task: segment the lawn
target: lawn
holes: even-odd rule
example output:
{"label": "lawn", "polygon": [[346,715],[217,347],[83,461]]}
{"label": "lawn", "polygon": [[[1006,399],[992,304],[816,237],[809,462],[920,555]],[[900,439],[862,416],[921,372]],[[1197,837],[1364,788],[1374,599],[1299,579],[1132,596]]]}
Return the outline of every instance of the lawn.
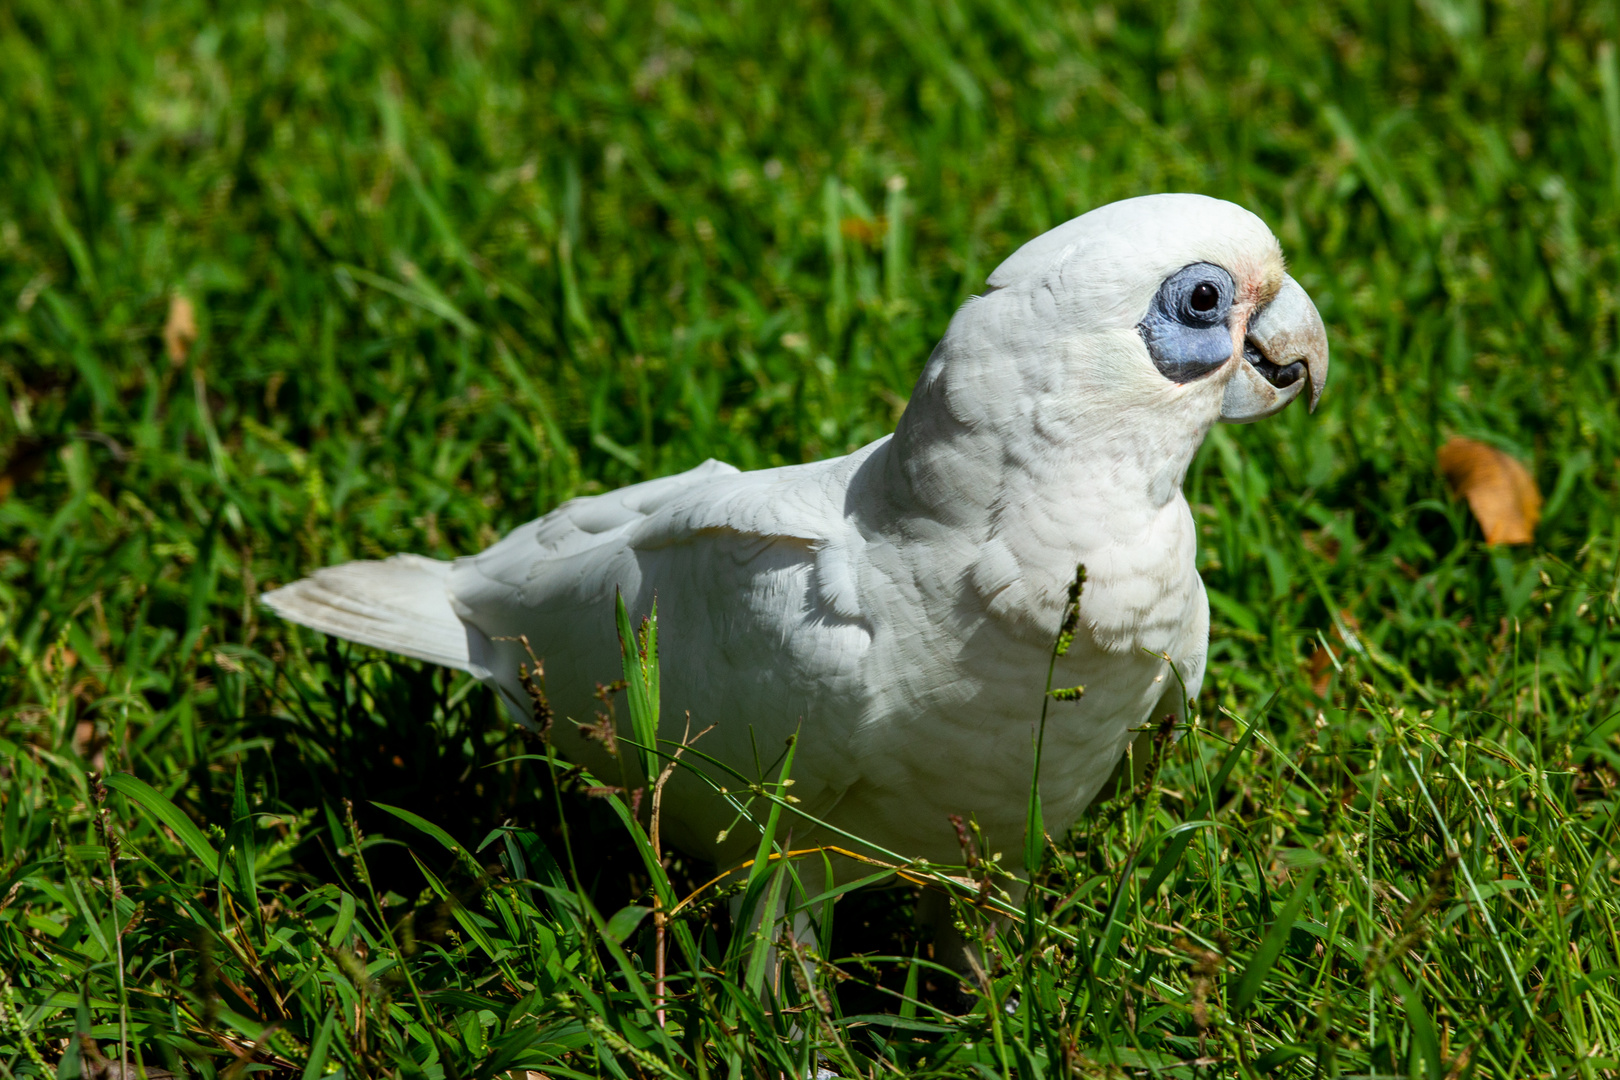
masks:
{"label": "lawn", "polygon": [[[298,1078],[561,1076],[1610,1076],[1620,1074],[1620,686],[1620,409],[1620,12],[1614,4],[1465,0],[1124,4],[1085,11],[977,0],[811,4],[234,3],[11,0],[0,17],[0,1078],[151,1075]],[[1197,722],[1143,788],[1102,806],[1047,851],[1032,900],[988,945],[993,970],[959,989],[909,920],[921,886],[899,879],[818,903],[821,935],[763,992],[760,942],[732,933],[709,868],[674,853],[655,859],[639,822],[510,726],[476,683],[280,624],[254,597],[323,564],[390,552],[466,555],[563,500],[720,458],[746,469],[842,454],[890,430],[937,334],[1001,258],[1034,234],[1113,198],[1189,189],[1240,201],[1269,222],[1329,325],[1334,371],[1320,410],[1212,433],[1188,477],[1215,628]],[[1489,442],[1526,463],[1547,498],[1533,545],[1494,548],[1436,471],[1436,451],[1453,434]],[[669,920],[665,1025],[657,1024],[654,907],[697,894]],[[768,854],[781,790],[766,784],[754,802]],[[793,871],[779,859],[755,865],[751,897]]]}

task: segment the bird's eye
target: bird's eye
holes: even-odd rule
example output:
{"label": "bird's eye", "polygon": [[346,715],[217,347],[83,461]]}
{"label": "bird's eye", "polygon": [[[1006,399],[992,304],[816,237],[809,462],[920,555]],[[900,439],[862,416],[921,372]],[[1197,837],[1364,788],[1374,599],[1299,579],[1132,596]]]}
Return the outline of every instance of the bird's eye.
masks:
{"label": "bird's eye", "polygon": [[1148,348],[1149,356],[1161,374],[1175,383],[1188,383],[1214,371],[1229,360],[1234,352],[1230,328],[1223,323],[1231,308],[1236,288],[1229,271],[1208,261],[1186,265],[1162,281],[1146,314],[1138,328]]}

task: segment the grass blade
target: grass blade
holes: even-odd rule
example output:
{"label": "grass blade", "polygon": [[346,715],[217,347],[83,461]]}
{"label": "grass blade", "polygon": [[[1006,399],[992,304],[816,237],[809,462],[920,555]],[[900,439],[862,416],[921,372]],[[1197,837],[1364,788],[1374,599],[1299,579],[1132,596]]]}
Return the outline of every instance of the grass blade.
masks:
{"label": "grass blade", "polygon": [[639,635],[632,628],[622,593],[616,593],[616,617],[632,730],[640,749],[643,783],[650,783],[657,774],[658,760],[656,752],[660,704],[660,685],[657,632],[658,619],[656,599]]}
{"label": "grass blade", "polygon": [[1252,1002],[1279,956],[1309,895],[1319,868],[1314,866],[1303,875],[1292,894],[1279,911],[1277,917],[1236,982],[1231,1008],[1234,1013],[1243,1011]]}
{"label": "grass blade", "polygon": [[211,877],[217,877],[220,869],[219,855],[194,822],[168,799],[145,782],[129,774],[115,773],[103,778],[102,783],[109,788],[122,794],[171,831],[184,847],[207,868]]}
{"label": "grass blade", "polygon": [[309,1057],[301,1074],[301,1080],[319,1080],[323,1076],[328,1048],[336,1022],[336,1009],[329,1011],[310,1047]]}
{"label": "grass blade", "polygon": [[465,849],[443,828],[408,810],[372,800],[372,805],[402,820],[437,840],[450,852],[458,857],[465,854]]}

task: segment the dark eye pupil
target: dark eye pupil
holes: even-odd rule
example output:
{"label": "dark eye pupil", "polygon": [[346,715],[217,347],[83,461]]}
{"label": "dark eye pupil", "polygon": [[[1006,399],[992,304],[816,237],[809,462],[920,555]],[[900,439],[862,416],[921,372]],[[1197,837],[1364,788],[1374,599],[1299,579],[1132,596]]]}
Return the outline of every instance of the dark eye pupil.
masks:
{"label": "dark eye pupil", "polygon": [[1192,292],[1190,300],[1192,309],[1199,312],[1208,312],[1216,307],[1219,297],[1218,291],[1211,283],[1205,282],[1196,286]]}

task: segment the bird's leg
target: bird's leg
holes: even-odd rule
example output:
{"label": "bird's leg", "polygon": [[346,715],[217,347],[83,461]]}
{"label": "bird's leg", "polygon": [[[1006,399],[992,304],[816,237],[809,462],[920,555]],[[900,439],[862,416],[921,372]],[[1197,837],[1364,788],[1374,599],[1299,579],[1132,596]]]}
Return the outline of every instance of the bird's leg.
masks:
{"label": "bird's leg", "polygon": [[[933,932],[933,960],[954,970],[982,991],[987,988],[993,962],[985,946],[1009,923],[1006,915],[985,913],[982,927],[974,927],[971,921],[959,921],[955,916],[950,897],[942,891],[929,888],[923,890],[916,905],[916,919],[919,926]],[[1002,876],[997,884],[1013,906],[1021,906],[1029,885],[1025,878]]]}

